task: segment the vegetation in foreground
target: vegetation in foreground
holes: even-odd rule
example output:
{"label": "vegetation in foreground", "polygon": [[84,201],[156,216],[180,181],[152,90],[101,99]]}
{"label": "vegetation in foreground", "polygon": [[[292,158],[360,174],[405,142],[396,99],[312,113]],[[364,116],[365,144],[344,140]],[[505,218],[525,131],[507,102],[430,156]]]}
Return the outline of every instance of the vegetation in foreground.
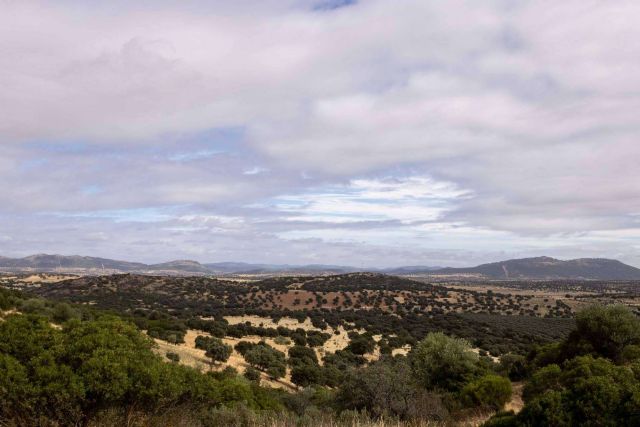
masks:
{"label": "vegetation in foreground", "polygon": [[[379,361],[363,364],[357,353],[369,346],[367,336],[354,336],[350,348],[329,357],[321,367],[300,341],[284,360],[259,344],[244,348],[257,370],[270,371],[274,376],[283,362],[294,368],[302,387],[295,394],[260,386],[256,372],[248,371],[242,377],[232,370],[201,373],[153,353],[153,342],[133,324],[121,318],[83,306],[27,298],[18,293],[0,290],[0,309],[4,312],[0,327],[0,421],[7,426],[37,425],[42,426],[85,425],[283,426],[389,425],[455,424],[500,411],[512,395],[512,381],[524,381],[524,407],[519,413],[499,412],[484,424],[490,426],[640,425],[640,323],[634,314],[622,306],[594,306],[578,313],[575,329],[564,341],[532,348],[527,356],[504,355],[498,364],[473,352],[467,341],[437,332],[429,334],[406,356],[383,355]],[[215,363],[230,351],[216,339],[200,340]]]}

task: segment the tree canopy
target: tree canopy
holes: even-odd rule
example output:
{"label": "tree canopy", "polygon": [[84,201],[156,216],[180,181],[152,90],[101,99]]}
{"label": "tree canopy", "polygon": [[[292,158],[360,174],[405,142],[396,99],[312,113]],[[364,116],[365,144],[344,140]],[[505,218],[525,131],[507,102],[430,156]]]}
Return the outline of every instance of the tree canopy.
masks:
{"label": "tree canopy", "polygon": [[438,332],[429,334],[413,348],[409,355],[414,375],[420,384],[427,389],[440,389],[453,391],[458,390],[467,382],[480,373],[479,357],[471,348],[470,344],[465,339],[454,338]]}

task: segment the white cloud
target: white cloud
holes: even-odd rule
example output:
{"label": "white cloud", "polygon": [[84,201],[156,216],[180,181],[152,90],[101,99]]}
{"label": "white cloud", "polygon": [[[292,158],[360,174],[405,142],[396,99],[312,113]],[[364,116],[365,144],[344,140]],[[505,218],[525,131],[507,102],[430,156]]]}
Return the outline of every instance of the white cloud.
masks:
{"label": "white cloud", "polygon": [[396,221],[406,223],[437,220],[446,212],[453,209],[457,199],[469,196],[467,191],[461,190],[451,183],[437,182],[427,177],[414,176],[405,178],[367,179],[355,179],[345,185],[313,190],[303,194],[278,197],[269,203],[278,211],[283,213],[288,221],[303,221],[333,223],[353,223],[367,221]]}
{"label": "white cloud", "polygon": [[254,167],[243,170],[243,174],[246,175],[256,175],[264,173],[269,171],[269,169],[263,167],[255,166]]}

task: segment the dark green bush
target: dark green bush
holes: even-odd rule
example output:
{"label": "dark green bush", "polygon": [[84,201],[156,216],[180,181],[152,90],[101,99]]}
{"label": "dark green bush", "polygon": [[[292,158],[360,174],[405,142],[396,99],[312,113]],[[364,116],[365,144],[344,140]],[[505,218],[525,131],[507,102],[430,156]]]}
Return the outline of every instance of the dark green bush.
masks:
{"label": "dark green bush", "polygon": [[461,395],[463,400],[470,406],[476,406],[489,407],[498,410],[502,409],[506,403],[510,400],[512,393],[512,389],[511,382],[507,378],[492,374],[488,374],[469,383],[462,389]]}

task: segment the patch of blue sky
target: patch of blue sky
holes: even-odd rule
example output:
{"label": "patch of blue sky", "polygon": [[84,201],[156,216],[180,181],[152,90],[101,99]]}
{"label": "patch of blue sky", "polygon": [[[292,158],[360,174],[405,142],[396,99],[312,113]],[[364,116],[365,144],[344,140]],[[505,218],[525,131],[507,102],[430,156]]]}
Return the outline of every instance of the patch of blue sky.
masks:
{"label": "patch of blue sky", "polygon": [[333,10],[353,5],[357,3],[357,0],[324,0],[316,3],[313,7],[314,10],[324,11],[329,10]]}
{"label": "patch of blue sky", "polygon": [[227,152],[223,150],[213,149],[206,150],[201,150],[188,152],[184,152],[171,154],[167,157],[170,161],[182,163],[190,162],[200,160],[208,159],[218,155],[226,153]]}
{"label": "patch of blue sky", "polygon": [[111,220],[117,223],[130,222],[148,223],[163,222],[173,219],[177,216],[176,213],[182,206],[170,206],[172,207],[152,208],[137,208],[123,209],[101,210],[74,212],[53,212],[49,214],[59,217],[95,219],[104,219]]}
{"label": "patch of blue sky", "polygon": [[151,154],[177,162],[188,162],[206,159],[223,154],[240,157],[254,161],[259,161],[257,154],[254,149],[245,143],[245,137],[246,131],[244,127],[224,127],[222,128],[214,128],[203,131],[186,134],[172,135],[164,139],[162,144],[158,144],[151,150]]}

